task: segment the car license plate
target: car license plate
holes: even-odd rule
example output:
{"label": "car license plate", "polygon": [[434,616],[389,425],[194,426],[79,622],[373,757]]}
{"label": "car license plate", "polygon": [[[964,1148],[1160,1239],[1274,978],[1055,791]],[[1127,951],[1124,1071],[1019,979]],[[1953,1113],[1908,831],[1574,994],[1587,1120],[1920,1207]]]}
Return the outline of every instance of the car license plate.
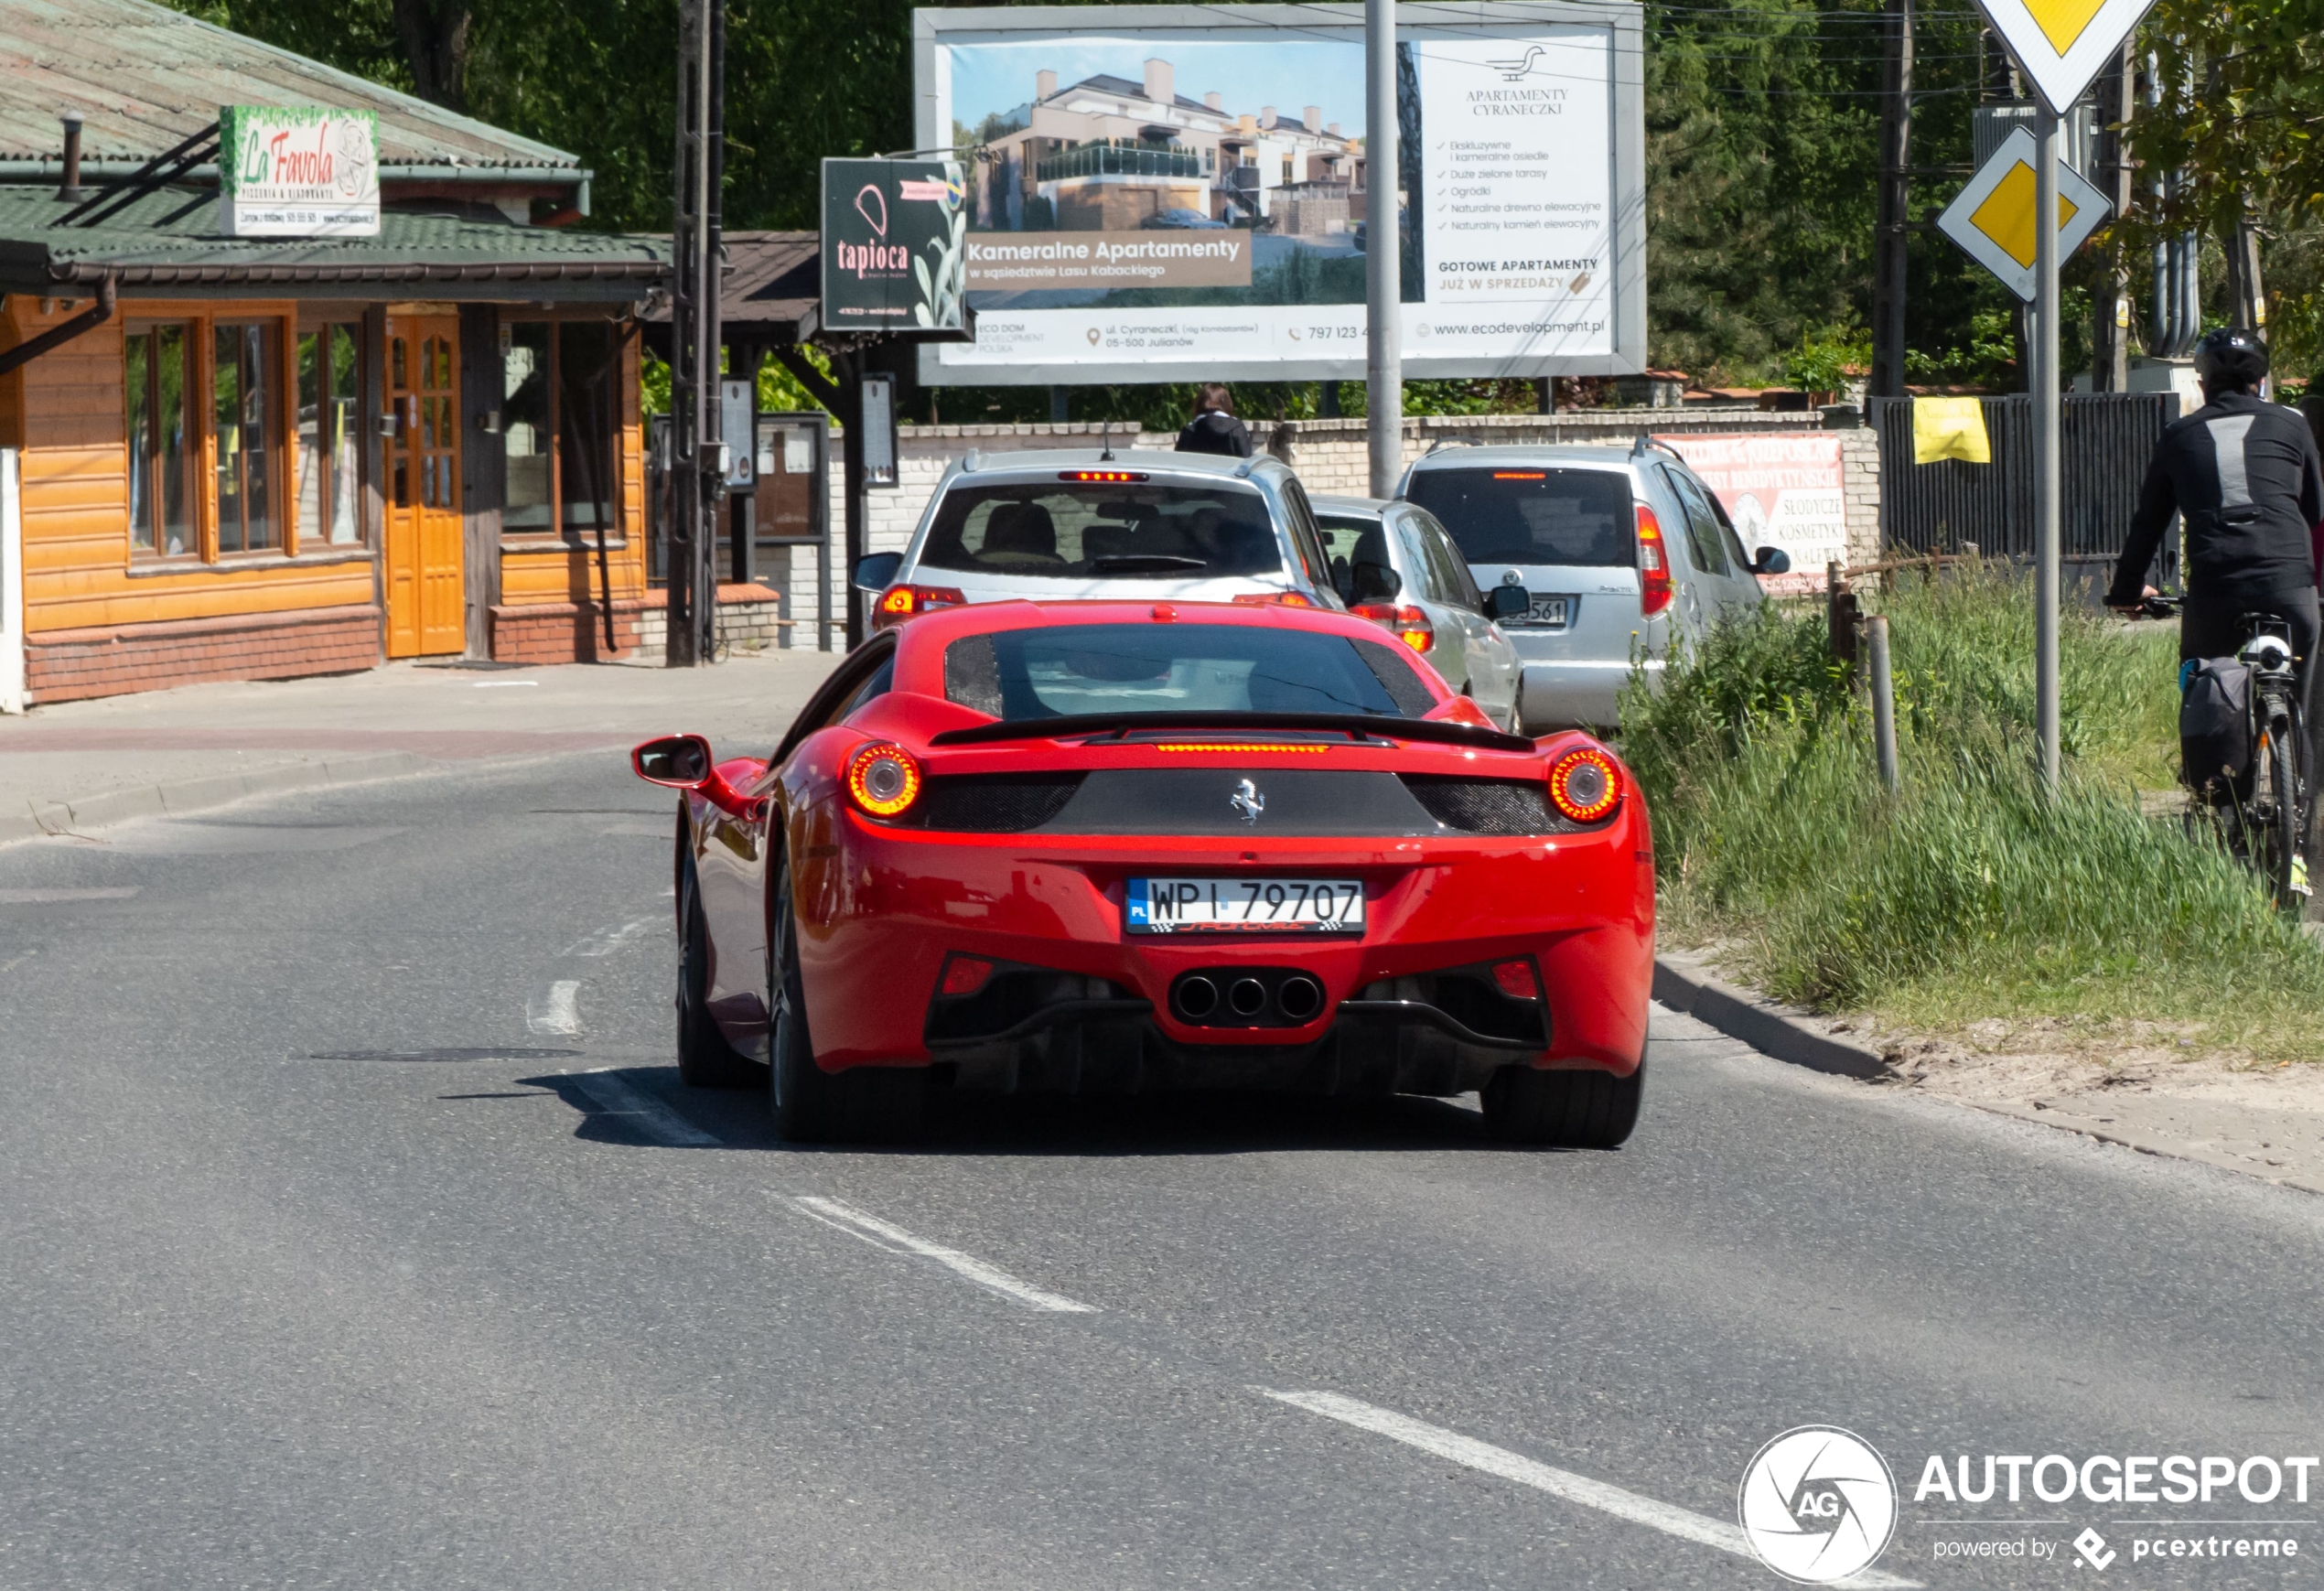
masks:
{"label": "car license plate", "polygon": [[1560,629],[1566,628],[1569,622],[1569,597],[1565,596],[1548,596],[1533,595],[1531,600],[1525,621],[1529,625]]}
{"label": "car license plate", "polygon": [[1137,933],[1290,931],[1316,933],[1361,933],[1364,926],[1364,891],[1361,881],[1338,879],[1156,877],[1129,879],[1126,898],[1127,930]]}

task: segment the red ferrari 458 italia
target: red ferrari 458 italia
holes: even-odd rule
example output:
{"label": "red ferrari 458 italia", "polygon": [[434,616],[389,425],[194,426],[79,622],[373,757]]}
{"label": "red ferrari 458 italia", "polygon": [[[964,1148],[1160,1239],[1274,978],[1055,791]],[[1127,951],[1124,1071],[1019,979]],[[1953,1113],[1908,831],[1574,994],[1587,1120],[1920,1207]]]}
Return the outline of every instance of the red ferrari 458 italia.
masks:
{"label": "red ferrari 458 italia", "polygon": [[678,1043],[682,1076],[694,1085],[769,1088],[778,1130],[795,1141],[888,1136],[909,1131],[935,1088],[1112,1092],[1202,1087],[1451,1095],[1479,1089],[1489,1130],[1512,1141],[1605,1148],[1629,1136],[1641,1102],[1655,897],[1649,819],[1630,773],[1602,745],[1576,732],[1533,741],[1504,734],[1392,636],[1349,615],[1273,606],[1003,602],[934,612],[870,639],[839,665],[770,756],[717,760],[700,736],[657,738],[633,753],[640,776],[683,791],[677,833]]}

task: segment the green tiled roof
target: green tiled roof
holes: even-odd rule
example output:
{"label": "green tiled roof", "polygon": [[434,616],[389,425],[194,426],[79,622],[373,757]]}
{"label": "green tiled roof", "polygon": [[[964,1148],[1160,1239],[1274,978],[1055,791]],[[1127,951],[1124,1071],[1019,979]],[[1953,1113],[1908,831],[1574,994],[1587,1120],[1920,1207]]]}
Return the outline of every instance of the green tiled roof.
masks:
{"label": "green tiled roof", "polygon": [[145,0],[0,0],[0,161],[58,160],[60,149],[59,113],[75,110],[83,117],[83,157],[91,162],[142,164],[213,122],[221,103],[312,105],[375,111],[383,167],[445,165],[578,173],[577,157]]}
{"label": "green tiled roof", "polygon": [[365,239],[231,239],[217,236],[214,192],[175,188],[144,195],[96,227],[56,224],[72,208],[46,186],[0,185],[0,291],[54,293],[65,285],[92,285],[110,274],[122,292],[176,293],[255,289],[296,295],[381,288],[449,296],[640,298],[666,271],[671,249],[666,239],[548,229],[447,213],[383,212],[380,234]]}

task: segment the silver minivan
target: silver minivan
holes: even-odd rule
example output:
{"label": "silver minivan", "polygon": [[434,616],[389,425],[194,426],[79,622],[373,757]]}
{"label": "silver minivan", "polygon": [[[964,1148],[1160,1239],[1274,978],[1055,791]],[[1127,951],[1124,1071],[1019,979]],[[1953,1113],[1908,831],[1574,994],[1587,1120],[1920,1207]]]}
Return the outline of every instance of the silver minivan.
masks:
{"label": "silver minivan", "polygon": [[1514,731],[1518,725],[1522,663],[1515,647],[1496,623],[1464,559],[1442,525],[1416,503],[1321,495],[1313,503],[1337,589],[1352,611],[1383,624],[1428,661],[1453,689],[1469,696],[1497,723]]}
{"label": "silver minivan", "polygon": [[1409,467],[1397,495],[1430,511],[1457,543],[1479,587],[1521,586],[1528,593],[1524,614],[1501,621],[1523,661],[1524,733],[1574,726],[1609,727],[1617,725],[1619,694],[1637,659],[1652,679],[1675,639],[1699,639],[1723,616],[1753,608],[1766,600],[1757,576],[1789,571],[1788,554],[1770,546],[1747,554],[1723,508],[1674,452],[1641,440],[1633,447],[1569,445],[1440,447]]}
{"label": "silver minivan", "polygon": [[964,456],[942,476],[905,552],[866,555],[853,573],[857,588],[874,593],[873,628],[898,623],[931,607],[1013,599],[1099,599],[1275,602],[1341,608],[1307,495],[1288,468],[1273,457],[1084,449]]}

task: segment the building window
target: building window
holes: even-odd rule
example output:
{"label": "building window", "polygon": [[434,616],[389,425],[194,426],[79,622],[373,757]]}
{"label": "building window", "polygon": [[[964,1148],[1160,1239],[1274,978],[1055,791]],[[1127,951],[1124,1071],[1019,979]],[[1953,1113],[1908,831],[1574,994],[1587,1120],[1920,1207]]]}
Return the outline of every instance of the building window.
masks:
{"label": "building window", "polygon": [[552,409],[552,325],[545,322],[504,324],[501,330],[503,374],[502,425],[506,454],[506,486],[501,525],[505,533],[542,533],[555,529],[555,503],[552,475],[554,431]]}
{"label": "building window", "polygon": [[297,336],[298,384],[297,446],[299,494],[297,520],[302,543],[353,544],[362,540],[358,500],[359,472],[358,396],[359,380],[357,328],[352,325],[331,325]]}
{"label": "building window", "polygon": [[501,526],[510,534],[579,534],[615,525],[615,435],[620,347],[611,326],[603,321],[512,322],[502,325],[503,425],[508,473]]}
{"label": "building window", "polygon": [[192,521],[189,479],[193,460],[188,433],[187,378],[188,352],[194,341],[188,325],[133,326],[125,339],[130,523],[133,554],[172,557],[199,552],[199,536]]}
{"label": "building window", "polygon": [[213,324],[211,381],[218,551],[221,554],[272,549],[278,543],[277,482],[279,478],[280,425],[277,406],[280,330],[278,322],[221,323]]}

